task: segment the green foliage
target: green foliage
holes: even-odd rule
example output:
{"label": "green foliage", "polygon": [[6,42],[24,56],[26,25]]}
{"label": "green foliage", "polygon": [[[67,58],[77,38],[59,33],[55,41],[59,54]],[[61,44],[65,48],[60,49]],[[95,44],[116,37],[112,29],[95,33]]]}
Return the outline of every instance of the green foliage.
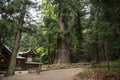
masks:
{"label": "green foliage", "polygon": [[[11,0],[13,1],[9,0],[3,0],[1,1],[0,2],[0,7],[1,5],[0,10],[0,34],[1,36],[0,41],[3,43],[9,45],[12,49],[13,47],[14,37],[17,31],[21,29],[19,28],[20,24],[20,20],[21,16],[20,15],[24,13],[26,13],[25,17],[25,19],[27,15],[27,21],[25,20],[23,24],[25,24],[22,26],[26,26],[21,31],[29,33],[27,32],[32,32],[30,33],[34,32],[32,27],[30,25],[30,20],[31,22],[30,17],[32,17],[28,15],[28,11],[29,13],[28,8],[29,10],[30,6],[36,5],[31,1],[27,0],[25,0],[25,3],[24,0]],[[22,7],[23,4],[27,6],[27,11],[26,8],[22,9],[23,5]]]}
{"label": "green foliage", "polygon": [[[120,64],[120,60],[115,60],[117,61],[110,61],[109,64],[110,68],[110,72],[120,72],[120,66],[119,68]],[[95,65],[91,67],[91,69],[96,70],[108,70],[105,63],[101,63],[101,65],[99,64],[95,64]]]}
{"label": "green foliage", "polygon": [[[104,43],[107,42],[107,48],[109,60],[115,60],[120,58],[118,53],[119,51],[119,46],[120,45],[115,43],[119,43],[118,38],[119,40],[119,34],[120,33],[116,32],[120,30],[118,26],[119,25],[118,21],[120,17],[119,16],[118,12],[120,8],[115,4],[119,2],[118,1],[114,1],[112,0],[108,1],[102,0],[90,0],[91,5],[90,8],[90,17],[88,18],[86,23],[87,23],[85,28],[86,32],[84,34],[84,40],[85,42],[83,43],[84,49],[85,54],[88,56],[94,53],[95,53],[93,48],[94,43],[96,43],[98,47],[98,54],[100,55],[100,59],[101,61],[105,60],[105,54],[104,47]],[[116,44],[118,46],[115,48]],[[93,57],[95,57],[94,55]],[[110,6],[111,5],[113,6]]]}
{"label": "green foliage", "polygon": [[120,60],[115,60],[117,61],[111,61],[109,62],[110,66],[117,67],[119,68],[120,64]]}
{"label": "green foliage", "polygon": [[[37,53],[41,55],[43,62],[48,63],[48,52],[49,52],[48,48],[50,48],[50,53],[52,61],[54,61],[55,51],[56,51],[57,39],[66,39],[68,51],[70,52],[71,62],[78,62],[80,58],[79,54],[81,53],[78,51],[83,51],[88,61],[92,61],[95,56],[93,55],[94,53],[99,55],[100,56],[100,60],[103,61],[105,60],[105,43],[107,43],[107,46],[108,56],[110,60],[115,60],[120,58],[120,53],[119,55],[120,49],[120,40],[119,42],[120,36],[120,22],[119,24],[120,18],[120,9],[119,4],[120,4],[119,0],[114,1],[112,0],[107,1],[105,0],[82,0],[84,1],[78,0],[43,0],[42,4],[40,5],[39,9],[41,13],[39,15],[43,16],[39,24],[35,23],[32,19],[31,15],[28,10],[32,8],[37,8],[38,7],[36,3],[28,0],[3,0],[1,1],[0,2],[0,41],[8,45],[12,48],[15,34],[19,29],[18,25],[19,27],[20,14],[24,12],[26,13],[23,28],[21,31],[23,32],[22,35],[20,51],[26,51],[29,47],[33,47],[36,49]],[[63,18],[62,21],[65,22],[65,30],[63,30],[59,29],[58,18],[60,12]],[[24,5],[27,5],[27,9],[22,10],[21,8],[23,3],[23,1],[25,1]],[[98,52],[94,52],[95,48],[94,47],[95,43],[98,48],[96,48]],[[39,58],[36,59],[39,60]],[[112,64],[115,65],[117,64]]]}

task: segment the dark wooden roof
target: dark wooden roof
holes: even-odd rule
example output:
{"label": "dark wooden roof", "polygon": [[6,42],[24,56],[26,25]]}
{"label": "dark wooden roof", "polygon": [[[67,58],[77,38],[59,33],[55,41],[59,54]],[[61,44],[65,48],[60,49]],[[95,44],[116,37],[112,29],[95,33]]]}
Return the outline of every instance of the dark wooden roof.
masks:
{"label": "dark wooden roof", "polygon": [[17,59],[26,59],[26,58],[21,56],[22,53],[23,55],[23,52],[18,52],[17,55]]}
{"label": "dark wooden roof", "polygon": [[1,45],[1,50],[0,55],[7,57],[7,56],[11,56],[11,50],[7,47],[9,46],[3,45]]}
{"label": "dark wooden roof", "polygon": [[20,56],[25,57],[26,57],[30,55],[34,56],[33,57],[37,55],[37,54],[31,47],[28,51],[24,52],[21,54],[20,55]]}

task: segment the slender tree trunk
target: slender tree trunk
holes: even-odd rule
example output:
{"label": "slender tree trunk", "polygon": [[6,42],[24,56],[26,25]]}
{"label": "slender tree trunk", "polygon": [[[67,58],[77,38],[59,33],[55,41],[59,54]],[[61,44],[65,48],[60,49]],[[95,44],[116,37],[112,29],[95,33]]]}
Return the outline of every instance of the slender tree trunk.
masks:
{"label": "slender tree trunk", "polygon": [[21,32],[19,31],[16,35],[14,46],[14,47],[11,57],[9,65],[8,70],[6,74],[6,76],[10,76],[14,75],[16,63],[17,52],[18,52],[20,40],[21,38]]}
{"label": "slender tree trunk", "polygon": [[100,59],[98,49],[98,27],[96,26],[99,16],[99,10],[98,12],[99,8],[99,7],[96,6],[92,6],[94,7],[92,8],[94,12],[94,15],[93,13],[94,19],[93,30],[94,34],[93,32],[94,36],[93,41],[94,39],[93,46],[93,56],[95,63],[99,63],[100,61],[99,62]]}
{"label": "slender tree trunk", "polygon": [[84,56],[82,49],[83,49],[82,45],[83,39],[82,31],[81,18],[81,14],[79,13],[81,13],[78,9],[76,17],[76,23],[77,23],[75,27],[76,27],[76,35],[79,41],[78,46],[77,44],[78,48],[77,46],[78,50],[78,51],[80,59],[78,60],[82,61],[80,60],[82,56]]}
{"label": "slender tree trunk", "polygon": [[75,23],[75,28],[76,36],[78,41],[77,48],[77,53],[79,53],[78,58],[79,56],[79,61],[82,61],[84,57],[83,48],[82,44],[83,40],[82,28],[81,21],[81,16],[82,18],[81,11],[81,1],[77,0],[79,1],[76,1],[76,5],[75,5],[77,9],[76,10],[75,19],[76,25]]}
{"label": "slender tree trunk", "polygon": [[99,63],[99,57],[98,48],[98,44],[96,40],[93,44],[93,49],[94,59],[96,63]]}
{"label": "slender tree trunk", "polygon": [[48,53],[48,63],[49,65],[52,64],[52,61],[50,53],[50,35],[48,39],[49,39]]}
{"label": "slender tree trunk", "polygon": [[107,42],[105,42],[104,45],[105,51],[106,63],[108,70],[110,70],[109,61],[108,53]]}
{"label": "slender tree trunk", "polygon": [[[11,76],[15,74],[16,61],[17,55],[19,48],[20,41],[22,32],[22,29],[24,21],[25,11],[23,11],[22,13],[21,11],[19,23],[19,28],[17,33],[16,34],[15,39],[14,46],[11,57],[9,65],[8,70],[5,76]],[[23,5],[22,10],[26,10],[26,5]]]}
{"label": "slender tree trunk", "polygon": [[52,64],[50,53],[50,47],[48,47],[48,63],[49,65]]}

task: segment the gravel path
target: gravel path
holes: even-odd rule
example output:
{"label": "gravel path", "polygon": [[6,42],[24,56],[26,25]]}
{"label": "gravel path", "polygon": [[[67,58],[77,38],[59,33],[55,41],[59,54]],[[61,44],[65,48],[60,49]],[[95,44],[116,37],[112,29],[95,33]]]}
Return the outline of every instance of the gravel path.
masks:
{"label": "gravel path", "polygon": [[5,77],[4,77],[1,79],[0,80],[72,80],[72,77],[78,73],[83,71],[85,69],[81,68],[75,68],[73,69],[67,69],[53,70],[41,72],[39,75],[35,73],[33,74],[34,73],[29,74],[25,71],[20,73],[18,72],[17,71],[15,76]]}

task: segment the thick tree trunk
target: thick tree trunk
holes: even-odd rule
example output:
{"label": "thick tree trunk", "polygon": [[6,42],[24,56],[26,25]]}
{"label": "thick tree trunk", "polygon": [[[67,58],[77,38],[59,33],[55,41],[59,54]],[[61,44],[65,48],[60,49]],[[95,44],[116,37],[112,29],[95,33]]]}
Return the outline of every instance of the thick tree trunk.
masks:
{"label": "thick tree trunk", "polygon": [[69,56],[68,52],[66,48],[66,41],[64,40],[59,39],[57,43],[58,44],[57,51],[58,56],[57,63],[58,64],[64,63],[62,64],[66,63],[69,63],[70,61],[69,60]]}
{"label": "thick tree trunk", "polygon": [[[69,57],[69,55],[67,49],[67,42],[64,34],[64,38],[60,38],[58,34],[57,47],[56,54],[54,63],[56,64],[60,64],[69,63],[70,62]],[[59,28],[64,31],[65,29],[65,22],[63,22],[63,19],[60,13],[59,12],[58,20]]]}

